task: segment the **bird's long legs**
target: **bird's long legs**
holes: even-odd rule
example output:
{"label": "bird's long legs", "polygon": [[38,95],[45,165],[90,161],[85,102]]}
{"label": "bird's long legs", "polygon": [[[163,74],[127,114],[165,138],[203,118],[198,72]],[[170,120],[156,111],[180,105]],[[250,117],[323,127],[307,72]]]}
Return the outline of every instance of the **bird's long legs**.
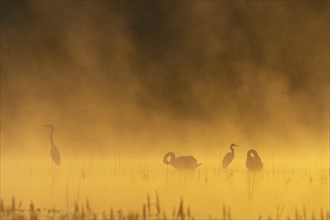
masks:
{"label": "bird's long legs", "polygon": [[[52,201],[53,211],[53,215],[55,215],[54,208],[55,210],[55,176],[54,167],[54,163],[52,160]],[[54,216],[53,217],[54,219]]]}

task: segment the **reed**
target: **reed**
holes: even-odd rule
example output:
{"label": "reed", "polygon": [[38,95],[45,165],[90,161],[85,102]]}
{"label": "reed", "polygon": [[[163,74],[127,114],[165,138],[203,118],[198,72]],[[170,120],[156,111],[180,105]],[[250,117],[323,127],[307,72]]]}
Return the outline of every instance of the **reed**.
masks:
{"label": "reed", "polygon": [[[161,210],[160,200],[157,191],[156,193],[155,200],[153,204],[148,193],[146,203],[143,203],[141,212],[130,210],[127,213],[120,209],[115,212],[111,206],[108,216],[104,210],[100,215],[92,211],[88,197],[86,198],[86,202],[84,206],[79,207],[78,202],[74,202],[73,210],[68,212],[61,210],[57,210],[54,206],[52,209],[36,208],[33,202],[30,203],[28,209],[23,209],[21,204],[16,208],[16,201],[15,197],[12,198],[11,205],[5,206],[4,201],[0,198],[0,219],[17,220],[36,220],[40,219],[45,220],[117,220],[168,220],[166,210]],[[289,214],[286,219],[289,220],[330,220],[330,212],[321,208],[318,215],[313,211],[309,214],[304,204],[301,210],[295,207],[294,212],[294,218],[291,218]],[[172,216],[169,220],[194,220],[193,212],[191,210],[190,206],[185,208],[182,196],[178,206],[173,208]],[[241,220],[232,216],[231,208],[224,203],[222,206],[222,218],[216,218],[208,217],[209,220]],[[277,212],[275,218],[269,214],[265,219],[262,215],[256,216],[255,220],[263,220],[282,219],[283,205],[277,207]],[[201,218],[204,220],[208,218]]]}

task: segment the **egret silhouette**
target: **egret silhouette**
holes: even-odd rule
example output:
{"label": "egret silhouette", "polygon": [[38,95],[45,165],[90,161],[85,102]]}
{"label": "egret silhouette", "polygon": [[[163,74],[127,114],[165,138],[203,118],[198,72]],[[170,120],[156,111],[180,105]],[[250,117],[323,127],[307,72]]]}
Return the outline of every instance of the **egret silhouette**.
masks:
{"label": "egret silhouette", "polygon": [[234,158],[234,147],[239,147],[239,146],[235,144],[231,144],[230,147],[231,152],[228,152],[225,156],[222,161],[222,168],[224,169],[231,163]]}
{"label": "egret silhouette", "polygon": [[262,164],[261,159],[255,149],[250,149],[247,154],[246,166],[249,171],[258,171],[262,169],[263,167],[263,162]]}
{"label": "egret silhouette", "polygon": [[55,164],[59,166],[61,163],[61,157],[58,149],[54,143],[53,139],[53,135],[54,129],[53,125],[45,125],[45,127],[47,127],[51,128],[50,135],[50,141],[51,147],[50,152],[52,159]]}
{"label": "egret silhouette", "polygon": [[[197,163],[197,160],[192,156],[184,156],[176,157],[174,153],[173,152],[169,152],[167,153],[166,153],[163,159],[163,162],[167,165],[171,164],[174,168],[181,169],[194,169],[200,166],[201,164],[202,163]],[[167,159],[170,158],[170,160]]]}

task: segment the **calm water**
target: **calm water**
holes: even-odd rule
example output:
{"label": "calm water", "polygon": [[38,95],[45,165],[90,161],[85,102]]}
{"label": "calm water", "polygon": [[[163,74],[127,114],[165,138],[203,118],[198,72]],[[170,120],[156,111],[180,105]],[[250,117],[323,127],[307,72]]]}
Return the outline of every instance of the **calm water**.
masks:
{"label": "calm water", "polygon": [[[5,204],[10,204],[14,195],[18,204],[22,200],[22,208],[27,208],[32,200],[37,207],[46,208],[54,207],[69,212],[73,210],[75,200],[81,205],[85,205],[87,197],[92,210],[99,213],[112,207],[114,210],[141,211],[143,204],[147,204],[147,197],[149,193],[151,204],[156,203],[156,192],[158,193],[161,210],[170,215],[179,205],[181,197],[183,199],[185,208],[190,208],[192,215],[196,218],[221,217],[223,213],[223,206],[230,207],[231,216],[235,218],[256,218],[260,216],[275,216],[281,213],[282,217],[293,216],[296,209],[301,210],[305,207],[309,216],[313,212],[319,213],[320,208],[328,210],[329,204],[329,171],[325,169],[275,169],[267,167],[262,172],[255,174],[248,173],[243,167],[235,166],[231,169],[224,171],[220,169],[216,161],[205,164],[193,172],[185,172],[176,170],[157,161],[148,160],[143,163],[137,160],[127,159],[112,161],[90,159],[65,161],[60,167],[53,167],[49,161],[34,161],[27,163],[20,161],[2,161],[1,174],[1,196]],[[156,213],[156,208],[152,204],[151,212]]]}

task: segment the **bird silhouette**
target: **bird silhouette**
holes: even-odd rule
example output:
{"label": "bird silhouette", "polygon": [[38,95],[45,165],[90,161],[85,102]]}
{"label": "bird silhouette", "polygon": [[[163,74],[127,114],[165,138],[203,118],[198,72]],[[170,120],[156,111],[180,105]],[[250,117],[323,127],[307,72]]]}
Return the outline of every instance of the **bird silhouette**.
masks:
{"label": "bird silhouette", "polygon": [[262,164],[261,159],[255,149],[250,149],[247,154],[246,166],[249,171],[258,171],[262,169],[263,167],[263,162]]}
{"label": "bird silhouette", "polygon": [[51,128],[50,135],[50,141],[51,147],[50,152],[52,159],[55,164],[59,166],[61,163],[61,157],[58,149],[54,143],[53,139],[53,135],[54,129],[53,125],[45,125],[45,127],[47,127]]}
{"label": "bird silhouette", "polygon": [[231,144],[230,147],[231,152],[228,152],[225,156],[222,161],[222,167],[223,169],[227,168],[227,166],[231,163],[234,158],[234,147],[239,147],[239,146],[235,144]]}
{"label": "bird silhouette", "polygon": [[[167,165],[171,164],[174,168],[181,169],[194,169],[200,166],[201,164],[202,163],[197,163],[197,160],[192,156],[184,156],[176,157],[174,153],[173,152],[169,152],[167,153],[166,153],[163,159],[163,162]],[[167,159],[170,158],[170,160]]]}

